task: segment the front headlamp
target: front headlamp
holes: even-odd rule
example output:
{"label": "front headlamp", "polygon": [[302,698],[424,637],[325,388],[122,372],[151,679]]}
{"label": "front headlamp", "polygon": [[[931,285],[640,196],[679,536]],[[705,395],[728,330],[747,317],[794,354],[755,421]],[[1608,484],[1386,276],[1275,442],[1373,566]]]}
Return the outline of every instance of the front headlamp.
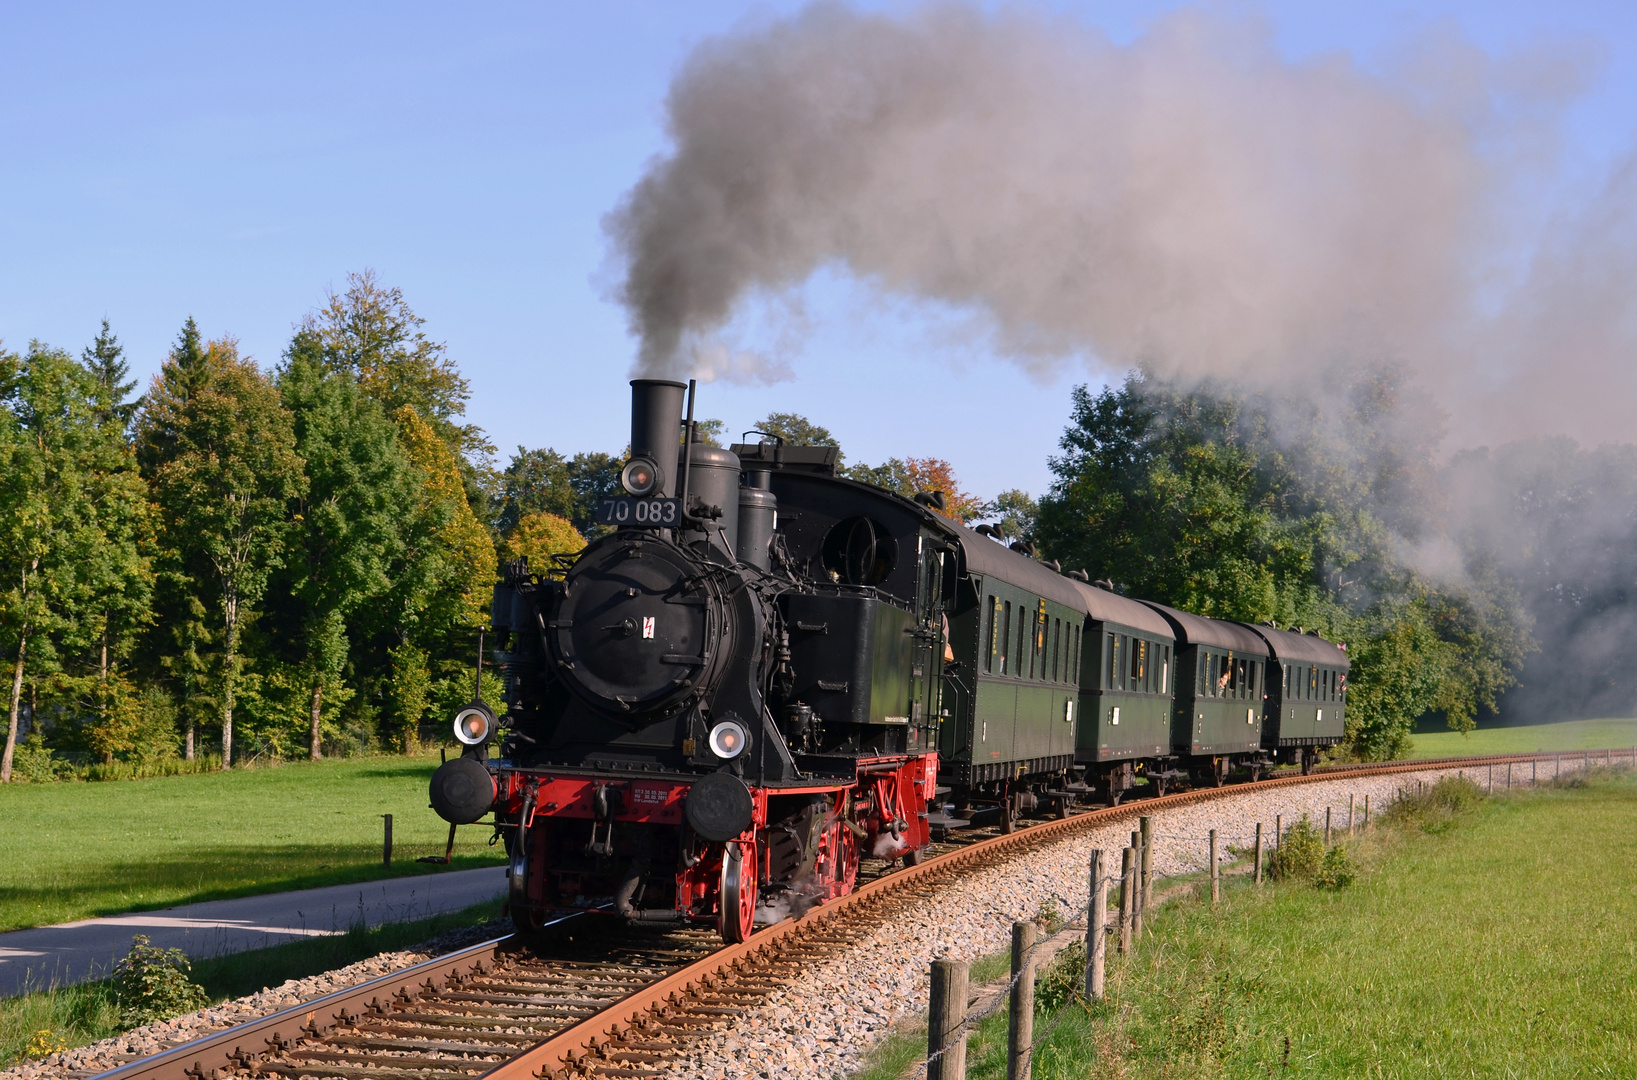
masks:
{"label": "front headlamp", "polygon": [[708,742],[709,749],[717,757],[724,760],[730,760],[741,754],[748,745],[749,737],[744,727],[736,721],[724,720],[715,725],[709,733]]}
{"label": "front headlamp", "polygon": [[456,716],[454,722],[454,733],[458,741],[467,746],[476,746],[487,740],[496,728],[496,719],[494,714],[485,703],[478,701],[465,706]]}
{"label": "front headlamp", "polygon": [[649,459],[638,457],[628,462],[622,470],[620,480],[622,487],[631,495],[640,497],[649,495],[658,490],[662,483],[662,475],[657,465]]}

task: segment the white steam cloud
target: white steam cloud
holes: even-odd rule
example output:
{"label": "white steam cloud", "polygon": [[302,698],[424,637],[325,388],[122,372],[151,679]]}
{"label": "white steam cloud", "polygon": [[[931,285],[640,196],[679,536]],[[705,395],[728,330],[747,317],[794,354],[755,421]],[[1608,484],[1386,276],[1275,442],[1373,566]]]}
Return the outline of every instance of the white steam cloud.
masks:
{"label": "white steam cloud", "polygon": [[[1600,201],[1535,246],[1514,207],[1521,171],[1548,167],[1558,109],[1579,88],[1582,65],[1544,51],[1502,62],[1449,37],[1416,43],[1390,77],[1369,74],[1343,55],[1293,63],[1279,56],[1267,25],[1188,11],[1167,18],[1131,45],[1119,45],[1078,22],[1023,8],[992,13],[941,3],[886,17],[819,3],[792,17],[702,44],[675,78],[667,105],[673,151],[655,162],[605,223],[624,277],[617,290],[640,340],[642,372],[776,382],[800,329],[796,292],[818,270],[836,266],[878,290],[980,314],[998,351],[1031,368],[1076,358],[1109,372],[1144,363],[1161,374],[1289,385],[1335,363],[1395,361],[1415,368],[1465,432],[1504,415],[1510,436],[1595,422],[1622,436],[1633,429],[1636,176],[1621,173]],[[761,354],[726,341],[725,330],[750,305],[783,298],[797,328]],[[1566,365],[1576,379],[1612,378],[1612,394],[1590,395],[1557,382]]]}

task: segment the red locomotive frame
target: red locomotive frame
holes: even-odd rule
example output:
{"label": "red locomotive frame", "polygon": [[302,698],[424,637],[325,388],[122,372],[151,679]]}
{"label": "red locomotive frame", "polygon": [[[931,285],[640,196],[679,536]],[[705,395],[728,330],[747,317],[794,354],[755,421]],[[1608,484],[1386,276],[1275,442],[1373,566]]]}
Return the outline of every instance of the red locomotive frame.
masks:
{"label": "red locomotive frame", "polygon": [[[769,923],[794,909],[820,905],[853,891],[863,854],[916,862],[930,842],[926,805],[936,790],[937,753],[860,757],[853,780],[830,779],[793,786],[751,786],[753,823],[736,838],[714,843],[696,837],[686,823],[683,806],[696,777],[669,775],[618,775],[503,767],[496,771],[496,817],[517,822],[511,862],[510,915],[519,926],[538,926],[557,914],[614,907],[603,899],[618,892],[619,865],[633,849],[648,856],[641,892],[669,906],[644,905],[648,918],[715,926],[727,941],[742,941],[754,931],[765,887],[772,904],[760,919]],[[774,830],[783,824],[776,810],[810,805],[799,876],[772,882]],[[598,846],[610,868],[589,872],[569,867],[586,860],[566,856]],[[674,844],[674,874],[663,884],[666,843]]]}

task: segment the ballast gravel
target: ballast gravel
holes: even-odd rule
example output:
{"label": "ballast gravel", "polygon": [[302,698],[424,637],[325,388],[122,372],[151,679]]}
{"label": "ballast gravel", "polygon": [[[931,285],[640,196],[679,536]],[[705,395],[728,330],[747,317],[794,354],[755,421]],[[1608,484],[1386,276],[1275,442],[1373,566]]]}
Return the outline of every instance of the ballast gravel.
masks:
{"label": "ballast gravel", "polygon": [[[1036,917],[1048,903],[1064,914],[1086,908],[1089,892],[1088,869],[1091,849],[1101,847],[1117,875],[1119,854],[1135,828],[1142,804],[1132,803],[1131,818],[1053,843],[991,868],[902,911],[840,957],[818,963],[792,985],[736,1018],[733,1025],[699,1042],[671,1074],[715,1080],[750,1077],[784,1080],[844,1077],[861,1067],[870,1048],[899,1022],[927,1009],[929,963],[940,956],[968,961],[1009,948],[1012,922]],[[509,923],[495,922],[446,934],[408,950],[387,953],[94,1043],[0,1071],[0,1080],[79,1080],[152,1054],[509,932]],[[1226,864],[1237,856],[1229,848],[1250,849],[1258,821],[1269,844],[1276,814],[1288,824],[1306,814],[1321,828],[1328,807],[1334,829],[1345,831],[1349,795],[1354,799],[1355,823],[1362,824],[1366,794],[1374,813],[1404,787],[1464,771],[1455,767],[1368,778],[1347,778],[1259,791],[1156,812],[1154,871],[1159,878],[1202,871],[1208,862],[1208,831],[1218,830],[1220,859]],[[1467,770],[1483,784],[1488,772]]]}

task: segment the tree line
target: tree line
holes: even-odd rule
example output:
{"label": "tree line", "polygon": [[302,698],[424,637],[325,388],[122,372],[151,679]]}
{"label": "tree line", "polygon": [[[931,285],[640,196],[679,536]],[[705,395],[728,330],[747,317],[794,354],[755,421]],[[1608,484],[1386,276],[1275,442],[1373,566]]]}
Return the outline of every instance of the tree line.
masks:
{"label": "tree line", "polygon": [[[502,468],[482,430],[464,420],[471,389],[444,345],[432,341],[401,293],[363,272],[299,323],[278,362],[264,371],[225,336],[207,341],[190,317],[141,398],[109,324],[79,356],[33,341],[21,354],[0,350],[0,643],[9,667],[8,723],[0,780],[10,780],[18,754],[32,763],[191,761],[224,768],[246,757],[310,757],[370,748],[412,750],[472,695],[477,641],[498,563],[526,555],[535,565],[579,551],[596,533],[596,500],[615,492],[625,452],[518,448]],[[1361,758],[1401,754],[1416,719],[1435,714],[1464,729],[1514,688],[1534,645],[1535,612],[1557,625],[1624,626],[1628,587],[1601,553],[1637,550],[1628,455],[1560,446],[1463,455],[1441,469],[1433,462],[1439,427],[1399,371],[1360,371],[1336,398],[1280,398],[1227,385],[1182,387],[1141,371],[1099,392],[1077,387],[1051,489],[1037,500],[1016,489],[988,501],[963,490],[946,460],[909,457],[871,465],[841,459],[843,475],[903,493],[942,491],[950,517],[993,522],[1004,535],[1129,593],[1209,615],[1313,630],[1347,644],[1352,660],[1348,745]],[[1631,496],[1600,510],[1580,562],[1592,568],[1564,602],[1562,522],[1586,522],[1588,498],[1541,491],[1568,475]],[[796,413],[770,413],[757,430],[797,446],[839,444],[829,430]],[[1604,690],[1631,680],[1605,650],[1576,668]],[[726,425],[706,419],[696,436],[719,445]],[[1530,531],[1506,526],[1517,506],[1533,507]],[[1427,552],[1443,552],[1456,569],[1429,570]],[[1558,558],[1546,573],[1541,548]]]}

